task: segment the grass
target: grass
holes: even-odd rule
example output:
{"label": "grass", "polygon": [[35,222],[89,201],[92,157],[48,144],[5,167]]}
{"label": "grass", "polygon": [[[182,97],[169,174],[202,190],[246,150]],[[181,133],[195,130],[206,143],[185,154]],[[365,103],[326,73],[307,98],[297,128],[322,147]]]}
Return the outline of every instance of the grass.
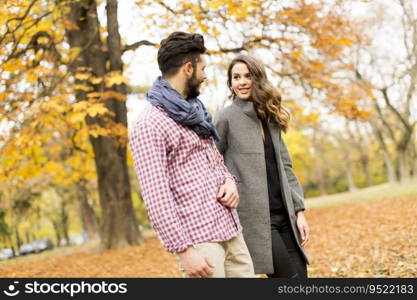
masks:
{"label": "grass", "polygon": [[349,203],[353,203],[381,199],[392,198],[396,197],[417,195],[417,180],[415,179],[408,183],[386,183],[365,188],[359,189],[353,192],[347,192],[311,198],[306,198],[306,208],[318,208],[330,206],[340,205]]}

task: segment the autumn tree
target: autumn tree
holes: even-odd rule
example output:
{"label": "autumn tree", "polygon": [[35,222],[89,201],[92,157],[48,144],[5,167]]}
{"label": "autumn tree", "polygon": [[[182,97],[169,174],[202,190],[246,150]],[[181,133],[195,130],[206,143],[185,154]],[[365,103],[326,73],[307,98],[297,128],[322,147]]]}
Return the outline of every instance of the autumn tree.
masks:
{"label": "autumn tree", "polygon": [[10,243],[9,243],[11,232],[8,224],[7,224],[5,216],[6,216],[4,209],[0,209],[0,245],[9,246],[10,246]]}
{"label": "autumn tree", "polygon": [[[187,1],[139,0],[137,6],[151,6],[156,8],[138,12],[143,20],[141,29],[148,30],[157,26],[162,29],[150,35],[156,39],[168,34],[172,29],[204,33],[209,51],[211,64],[225,70],[232,57],[240,53],[246,53],[260,57],[285,93],[290,97],[297,97],[297,101],[316,99],[336,112],[353,118],[361,117],[366,113],[357,103],[361,98],[354,96],[351,86],[340,82],[337,77],[340,72],[351,69],[351,65],[337,59],[345,53],[345,49],[357,43],[357,34],[343,5],[344,1],[337,1],[333,4],[326,1],[312,1],[308,2],[300,0],[288,2],[272,1],[209,1],[201,0]],[[212,80],[218,83],[223,77]],[[295,90],[299,92],[296,96],[291,91]]]}
{"label": "autumn tree", "polygon": [[[382,23],[391,24],[391,28],[395,28],[395,32],[401,50],[388,55],[386,53],[392,49],[378,49],[367,43],[358,43],[356,71],[356,80],[362,84],[364,90],[368,90],[369,99],[375,112],[371,122],[374,133],[384,152],[384,157],[388,175],[391,181],[395,179],[396,175],[393,169],[393,161],[396,161],[397,172],[401,181],[409,181],[411,174],[416,174],[416,149],[415,136],[417,121],[414,113],[417,94],[417,10],[412,1],[402,0],[396,0],[389,4],[400,11],[399,15],[392,15],[390,20],[381,18],[381,14],[369,21],[366,32],[368,36],[375,36],[384,31],[378,31]],[[380,4],[375,11],[381,12],[389,9],[386,5]],[[389,148],[390,143],[396,147],[394,153],[390,153]]]}
{"label": "autumn tree", "polygon": [[[103,248],[115,248],[139,243],[141,239],[132,205],[126,159],[127,125],[125,100],[126,90],[121,57],[123,48],[118,30],[117,1],[106,0],[107,26],[103,27],[99,24],[96,1],[79,0],[67,1],[21,1],[8,2],[0,9],[3,15],[1,29],[4,34],[0,37],[1,77],[1,102],[0,106],[2,121],[7,122],[7,133],[2,135],[2,153],[4,153],[2,179],[9,179],[17,187],[30,177],[44,172],[38,167],[46,164],[57,174],[69,174],[58,172],[54,168],[63,169],[65,165],[47,156],[40,156],[51,137],[60,136],[64,141],[61,145],[67,145],[71,149],[88,151],[87,147],[80,145],[86,138],[90,140],[96,170],[102,215],[101,240]],[[62,148],[54,150],[54,145],[49,145],[47,151],[51,154],[62,155]],[[40,158],[36,164],[31,164],[34,157]],[[65,159],[77,156],[69,154]],[[90,158],[84,155],[85,162]],[[82,169],[78,161],[78,167]]]}

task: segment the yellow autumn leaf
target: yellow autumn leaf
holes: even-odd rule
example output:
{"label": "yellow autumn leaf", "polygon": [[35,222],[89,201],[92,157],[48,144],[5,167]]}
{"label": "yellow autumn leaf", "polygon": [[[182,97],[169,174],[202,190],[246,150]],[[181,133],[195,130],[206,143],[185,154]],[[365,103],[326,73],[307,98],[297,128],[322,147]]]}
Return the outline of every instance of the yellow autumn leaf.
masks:
{"label": "yellow autumn leaf", "polygon": [[211,33],[211,34],[213,37],[217,37],[220,33],[216,27],[213,27]]}
{"label": "yellow autumn leaf", "polygon": [[76,68],[77,72],[86,72],[91,71],[91,67],[81,66],[79,66]]}
{"label": "yellow autumn leaf", "polygon": [[74,103],[72,106],[73,110],[76,111],[85,111],[89,105],[90,104],[86,101],[79,101],[81,102]]}
{"label": "yellow autumn leaf", "polygon": [[353,40],[348,38],[343,38],[338,41],[338,42],[340,45],[347,46],[351,46],[353,44]]}
{"label": "yellow autumn leaf", "polygon": [[8,61],[4,63],[3,62],[2,69],[3,69],[12,73],[16,72],[18,70],[22,69],[21,62],[20,60],[16,59],[12,59]]}
{"label": "yellow autumn leaf", "polygon": [[205,24],[201,23],[199,24],[201,29],[203,32],[203,33],[207,33],[208,32],[208,28]]}
{"label": "yellow autumn leaf", "polygon": [[300,57],[304,54],[300,51],[296,51],[292,52],[292,57],[295,59],[301,58]]}
{"label": "yellow autumn leaf", "polygon": [[215,0],[214,1],[210,1],[208,2],[208,6],[209,8],[213,8],[214,10],[218,10],[218,9],[223,3],[223,1]]}
{"label": "yellow autumn leaf", "polygon": [[71,122],[76,123],[80,122],[84,120],[87,113],[85,112],[74,112],[76,113],[72,113],[69,118]]}
{"label": "yellow autumn leaf", "polygon": [[73,86],[74,90],[92,91],[93,89],[92,87],[87,85],[81,84],[74,84]]}
{"label": "yellow autumn leaf", "polygon": [[48,10],[51,11],[53,11],[52,16],[53,19],[55,20],[59,19],[62,15],[62,14],[61,10],[56,7],[55,4],[49,4],[48,6]]}
{"label": "yellow autumn leaf", "polygon": [[86,73],[76,73],[75,76],[76,79],[81,80],[87,80],[91,75],[92,74]]}
{"label": "yellow autumn leaf", "polygon": [[33,84],[37,81],[38,77],[37,73],[32,70],[31,70],[26,73],[27,79],[29,83]]}
{"label": "yellow autumn leaf", "polygon": [[126,101],[126,96],[120,93],[113,91],[107,91],[101,94],[103,100],[104,100],[108,99],[113,98],[120,101]]}
{"label": "yellow autumn leaf", "polygon": [[322,88],[324,86],[322,82],[317,80],[313,80],[310,82],[311,86],[312,86],[316,88]]}
{"label": "yellow autumn leaf", "polygon": [[90,92],[92,93],[87,93],[87,97],[90,98],[100,98],[102,94],[97,92]]}
{"label": "yellow autumn leaf", "polygon": [[108,130],[107,130],[104,128],[96,126],[97,127],[93,127],[89,128],[89,131],[88,131],[90,135],[96,138],[99,136],[107,136],[109,134]]}
{"label": "yellow autumn leaf", "polygon": [[317,72],[319,72],[323,70],[324,68],[324,64],[318,61],[311,61],[310,64],[311,62],[311,67],[312,71]]}
{"label": "yellow autumn leaf", "polygon": [[96,85],[97,84],[101,83],[103,80],[103,78],[99,77],[92,76],[91,78],[90,76],[90,82]]}
{"label": "yellow autumn leaf", "polygon": [[97,115],[105,114],[109,110],[101,103],[96,103],[87,108],[87,114],[92,117],[94,117]]}
{"label": "yellow autumn leaf", "polygon": [[105,83],[106,87],[110,87],[114,85],[119,85],[124,83],[128,83],[128,79],[122,75],[120,71],[114,71],[109,73],[108,73],[105,78]]}
{"label": "yellow autumn leaf", "polygon": [[80,28],[76,24],[72,22],[67,19],[62,19],[61,22],[63,25],[65,29],[72,30],[79,30]]}
{"label": "yellow autumn leaf", "polygon": [[69,58],[71,61],[75,59],[78,56],[82,49],[81,47],[72,47],[69,51]]}

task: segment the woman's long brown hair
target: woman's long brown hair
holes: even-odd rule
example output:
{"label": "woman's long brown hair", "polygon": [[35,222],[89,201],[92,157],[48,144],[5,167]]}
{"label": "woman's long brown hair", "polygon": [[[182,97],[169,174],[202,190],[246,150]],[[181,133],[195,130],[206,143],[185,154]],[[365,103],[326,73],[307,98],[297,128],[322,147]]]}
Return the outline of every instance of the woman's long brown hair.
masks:
{"label": "woman's long brown hair", "polygon": [[232,87],[232,68],[238,63],[244,63],[247,67],[251,76],[252,84],[252,90],[250,100],[254,103],[254,107],[258,115],[264,119],[275,120],[284,132],[287,131],[290,118],[290,114],[288,110],[282,106],[281,96],[277,88],[273,86],[271,82],[268,80],[263,63],[253,57],[245,55],[240,55],[234,58],[229,67],[227,72],[228,76],[227,84],[231,92],[231,97],[236,99],[236,95]]}

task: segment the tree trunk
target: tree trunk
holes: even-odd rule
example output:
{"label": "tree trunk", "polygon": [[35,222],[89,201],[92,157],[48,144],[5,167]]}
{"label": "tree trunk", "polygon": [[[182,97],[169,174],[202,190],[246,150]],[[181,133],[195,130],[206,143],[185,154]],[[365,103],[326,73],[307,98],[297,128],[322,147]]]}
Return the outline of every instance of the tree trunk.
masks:
{"label": "tree trunk", "polygon": [[417,147],[414,142],[413,145],[413,153],[412,157],[413,173],[413,178],[416,178],[417,180]]}
{"label": "tree trunk", "polygon": [[360,164],[365,177],[365,186],[367,187],[372,185],[372,177],[369,170],[369,163],[368,146],[367,139],[364,139],[362,132],[360,129],[359,123],[357,120],[354,124],[356,128],[357,129],[353,132],[348,126],[347,131],[348,133],[359,154],[359,162]]}
{"label": "tree trunk", "polygon": [[[98,184],[100,203],[102,210],[101,243],[102,249],[119,248],[138,244],[143,240],[138,228],[131,198],[130,183],[128,175],[126,142],[121,146],[114,137],[102,136],[94,137],[90,136],[95,156],[95,161],[98,179]],[[108,43],[105,47],[100,37],[99,22],[98,24],[96,3],[92,0],[83,0],[70,4],[69,20],[79,28],[77,30],[67,29],[66,34],[71,47],[80,47],[82,50],[71,69],[74,73],[78,67],[89,68],[95,77],[102,78],[108,72],[116,70],[122,72],[121,51],[117,51],[117,43],[120,49],[120,39],[118,35],[117,8],[116,1],[109,1],[107,6],[108,28]],[[112,120],[127,127],[127,111],[125,102],[111,97],[103,101],[107,108],[113,113]],[[122,84],[106,88],[103,83],[93,84],[87,80],[81,81],[77,79],[75,82],[90,86],[96,92],[112,91],[125,96],[126,92]],[[96,124],[103,128],[104,122],[98,117],[86,117],[87,125]],[[82,101],[86,99],[86,91],[76,90],[77,101]],[[110,61],[110,66],[106,67],[107,61]]]}
{"label": "tree trunk", "polygon": [[93,209],[88,201],[88,192],[86,187],[83,182],[78,182],[77,186],[80,202],[80,210],[81,220],[84,232],[86,233],[89,240],[95,240],[99,238],[99,226],[98,221]]}
{"label": "tree trunk", "polygon": [[16,248],[12,241],[12,239],[10,235],[6,235],[5,239],[6,243],[8,246],[12,251],[12,254],[14,258],[17,254]]}
{"label": "tree trunk", "polygon": [[365,175],[365,186],[368,187],[372,185],[372,178],[369,169],[369,159],[367,154],[364,154],[364,150],[365,151],[361,146],[359,149],[361,152],[360,157],[360,161],[362,168],[363,171]]}
{"label": "tree trunk", "polygon": [[59,246],[61,245],[61,236],[59,222],[58,222],[54,220],[52,220],[52,222],[55,234],[56,240],[57,240],[56,245]]}
{"label": "tree trunk", "polygon": [[[341,154],[341,158],[336,161],[335,166],[342,165],[341,168],[341,172],[346,178],[348,184],[348,188],[350,192],[354,191],[358,189],[354,181],[354,175],[353,164],[351,158],[351,150],[354,146],[347,146],[350,145],[347,140],[340,136],[335,136],[335,138],[338,142],[338,144]],[[352,137],[350,141],[353,139]]]}
{"label": "tree trunk", "polygon": [[323,196],[327,194],[325,189],[325,185],[323,171],[323,166],[322,161],[318,154],[319,153],[323,153],[319,142],[317,142],[318,129],[316,128],[312,128],[314,129],[313,134],[312,141],[315,158],[314,161],[314,172],[316,176],[318,183],[318,185],[320,196]]}
{"label": "tree trunk", "polygon": [[410,180],[410,173],[407,156],[407,152],[406,149],[401,148],[397,148],[398,158],[398,165],[400,177],[400,181],[403,183],[408,183]]}
{"label": "tree trunk", "polygon": [[71,244],[70,243],[68,225],[68,214],[66,210],[66,206],[64,202],[61,202],[60,221],[60,228],[62,229],[62,233],[67,245]]}
{"label": "tree trunk", "polygon": [[354,181],[352,168],[352,164],[350,159],[347,154],[346,157],[346,178],[348,183],[349,191],[351,192],[357,190],[357,187]]}
{"label": "tree trunk", "polygon": [[[320,196],[323,196],[327,194],[325,188],[323,172],[322,166],[318,164],[317,164],[316,168],[318,176],[318,180]],[[316,160],[318,160],[317,158]]]}
{"label": "tree trunk", "polygon": [[381,147],[383,152],[384,162],[386,173],[387,181],[390,183],[396,182],[397,180],[394,163],[388,150],[388,148],[385,141],[384,136],[380,128],[375,124],[376,123],[371,121],[370,123],[373,130],[374,134],[377,138],[378,142],[379,143]]}
{"label": "tree trunk", "polygon": [[314,161],[314,172],[318,187],[320,196],[323,196],[327,194],[325,188],[325,187],[322,164],[319,162],[320,158],[318,157],[316,157]]}
{"label": "tree trunk", "polygon": [[17,225],[15,228],[15,235],[17,247],[18,250],[22,244],[20,236]]}
{"label": "tree trunk", "polygon": [[27,244],[31,242],[31,239],[30,232],[26,230],[24,235],[25,237],[25,241],[26,241],[25,243]]}
{"label": "tree trunk", "polygon": [[395,167],[393,162],[389,153],[384,148],[383,153],[384,159],[384,163],[386,170],[387,181],[390,183],[396,182],[397,178],[396,179]]}

